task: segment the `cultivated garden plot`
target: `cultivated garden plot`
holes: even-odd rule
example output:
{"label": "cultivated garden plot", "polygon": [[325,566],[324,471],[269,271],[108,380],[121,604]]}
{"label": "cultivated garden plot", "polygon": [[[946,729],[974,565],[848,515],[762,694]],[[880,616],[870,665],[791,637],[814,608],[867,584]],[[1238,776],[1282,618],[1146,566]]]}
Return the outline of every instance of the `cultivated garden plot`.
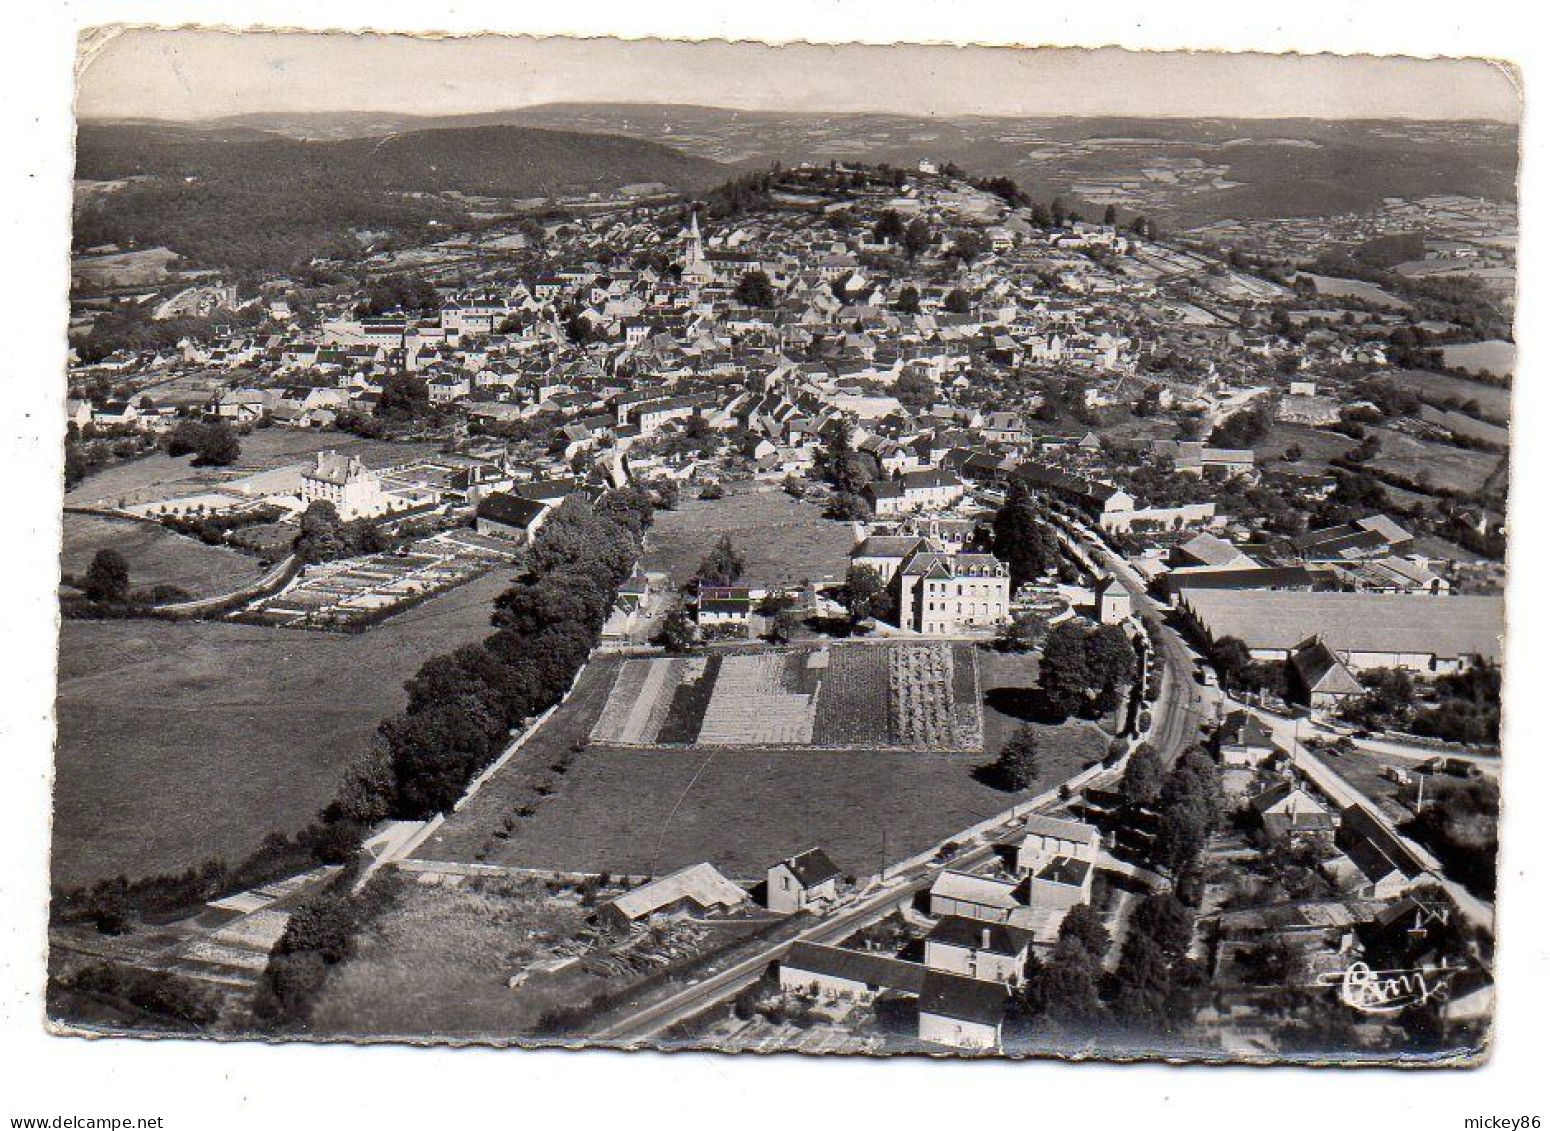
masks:
{"label": "cultivated garden plot", "polygon": [[983,749],[983,730],[975,651],[971,645],[931,642],[845,645],[735,654],[705,658],[633,659],[622,664],[606,703],[590,734],[591,742],[613,746],[808,747],[827,749],[908,749],[976,752]]}
{"label": "cultivated garden plot", "polygon": [[284,590],[250,605],[232,619],[290,628],[343,629],[366,624],[409,602],[455,587],[484,572],[508,556],[500,551],[438,539],[423,539],[404,551],[385,552],[309,566]]}

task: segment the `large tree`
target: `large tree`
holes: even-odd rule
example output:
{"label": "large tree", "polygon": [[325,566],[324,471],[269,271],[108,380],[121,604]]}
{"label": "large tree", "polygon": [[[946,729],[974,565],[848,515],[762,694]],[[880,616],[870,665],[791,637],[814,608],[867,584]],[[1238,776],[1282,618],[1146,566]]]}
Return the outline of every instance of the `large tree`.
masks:
{"label": "large tree", "polygon": [[196,464],[207,466],[229,466],[237,461],[241,454],[240,442],[234,429],[225,421],[217,421],[203,427],[195,441]]}
{"label": "large tree", "polygon": [[734,292],[734,298],[743,305],[762,308],[772,306],[775,301],[775,290],[767,273],[762,270],[755,269],[747,272],[742,275]]}
{"label": "large tree", "polygon": [[1052,710],[1064,715],[1081,714],[1092,716],[1114,710],[1123,700],[1125,690],[1135,673],[1136,657],[1128,638],[1117,626],[1091,626],[1071,618],[1057,626],[1047,639],[1040,663],[1039,686]]}
{"label": "large tree", "polygon": [[714,545],[712,549],[700,562],[696,576],[701,585],[724,586],[733,585],[743,577],[745,566],[744,556],[733,543],[729,535],[723,534]]}
{"label": "large tree", "polygon": [[87,597],[95,601],[110,602],[121,602],[128,597],[130,582],[130,572],[128,562],[119,551],[109,548],[97,550],[83,578],[82,588]]}
{"label": "large tree", "polygon": [[995,776],[1003,787],[1012,791],[1022,791],[1031,788],[1037,780],[1040,766],[1042,744],[1037,731],[1031,724],[1022,724],[1008,739],[1001,749],[994,765]]}
{"label": "large tree", "polygon": [[1132,806],[1148,806],[1155,802],[1161,793],[1164,781],[1164,772],[1161,760],[1156,751],[1149,743],[1142,743],[1129,757],[1119,783],[1119,793],[1125,803]]}
{"label": "large tree", "polygon": [[847,572],[843,600],[853,625],[869,617],[877,614],[879,605],[884,597],[885,585],[880,574],[873,567],[866,565],[852,565]]}
{"label": "large tree", "polygon": [[1060,715],[1072,715],[1082,710],[1087,700],[1091,683],[1086,644],[1087,631],[1078,620],[1068,619],[1055,627],[1046,640],[1039,667],[1039,688],[1051,710]]}
{"label": "large tree", "polygon": [[1059,543],[1051,528],[1040,518],[1025,480],[1013,479],[1005,500],[993,519],[991,547],[992,553],[1008,565],[1012,593],[1028,582],[1059,566],[1063,559]]}

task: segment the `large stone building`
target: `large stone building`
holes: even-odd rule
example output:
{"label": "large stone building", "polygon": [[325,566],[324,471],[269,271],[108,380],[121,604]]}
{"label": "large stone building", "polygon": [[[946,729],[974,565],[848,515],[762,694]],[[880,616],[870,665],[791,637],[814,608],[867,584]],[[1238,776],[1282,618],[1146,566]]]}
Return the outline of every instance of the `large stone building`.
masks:
{"label": "large stone building", "polygon": [[895,573],[894,582],[897,591],[900,625],[926,635],[948,635],[974,628],[989,628],[1005,623],[1009,618],[1010,578],[1006,565],[991,555],[971,553],[952,554],[927,550],[917,552]]}
{"label": "large stone building", "polygon": [[304,505],[321,500],[332,503],[343,520],[374,517],[384,513],[390,508],[390,499],[382,486],[378,473],[367,468],[358,457],[342,455],[332,450],[317,453],[315,465],[303,472],[299,494]]}

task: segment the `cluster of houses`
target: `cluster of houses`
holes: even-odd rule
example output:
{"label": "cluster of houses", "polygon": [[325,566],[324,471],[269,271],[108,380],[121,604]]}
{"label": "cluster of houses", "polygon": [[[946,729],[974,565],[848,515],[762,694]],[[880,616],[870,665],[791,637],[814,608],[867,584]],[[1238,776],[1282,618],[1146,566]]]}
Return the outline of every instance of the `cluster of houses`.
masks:
{"label": "cluster of houses", "polygon": [[1014,878],[946,868],[936,875],[927,895],[932,925],[924,937],[922,961],[842,947],[804,943],[794,946],[780,965],[779,985],[784,992],[833,1000],[868,1003],[885,994],[916,999],[919,1038],[924,1042],[973,1050],[998,1049],[1011,996],[1025,981],[1030,955],[1052,946],[1064,915],[1074,906],[1089,904],[1103,841],[1097,829],[1085,822],[1036,814],[1027,818],[1020,837],[1007,846]]}

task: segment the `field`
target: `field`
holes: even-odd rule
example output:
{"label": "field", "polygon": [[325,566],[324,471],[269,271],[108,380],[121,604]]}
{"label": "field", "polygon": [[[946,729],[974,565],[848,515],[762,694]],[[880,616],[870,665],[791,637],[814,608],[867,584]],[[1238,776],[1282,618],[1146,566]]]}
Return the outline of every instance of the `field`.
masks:
{"label": "field", "polygon": [[583,930],[587,912],[574,900],[546,899],[536,890],[526,899],[513,898],[499,890],[416,884],[414,877],[402,874],[390,878],[396,889],[394,904],[362,933],[356,954],[331,977],[310,1021],[320,1033],[372,1036],[429,1035],[448,1037],[519,1033],[533,1025],[544,1009],[583,989],[577,978],[549,978],[562,993],[554,998],[530,985],[520,996],[507,988],[507,979],[547,945],[568,943]]}
{"label": "field", "polygon": [[233,590],[255,579],[262,571],[259,560],[222,547],[209,546],[147,522],[68,513],[63,516],[62,573],[78,577],[86,572],[95,553],[102,549],[114,549],[121,553],[129,564],[131,584],[135,590],[160,584],[177,586],[195,597],[213,596]]}
{"label": "field", "polygon": [[60,645],[53,858],[56,882],[73,885],[119,874],[142,875],[189,867],[216,855],[235,860],[251,850],[271,831],[295,831],[332,797],[341,763],[369,742],[378,722],[403,706],[402,684],[428,657],[487,635],[491,601],[508,583],[507,571],[497,570],[357,636],[299,632],[226,623],[64,622]]}
{"label": "field", "polygon": [[1266,438],[1253,447],[1258,459],[1283,458],[1288,447],[1295,445],[1302,450],[1300,460],[1318,463],[1327,462],[1348,452],[1355,446],[1355,441],[1337,432],[1305,425],[1277,421],[1271,428]]}
{"label": "field", "polygon": [[77,285],[92,288],[111,288],[158,284],[169,278],[170,267],[181,257],[165,248],[156,248],[91,256],[75,256],[72,261],[72,275]]}
{"label": "field", "polygon": [[1437,398],[1456,397],[1462,402],[1473,400],[1479,403],[1482,417],[1504,424],[1509,420],[1511,394],[1509,390],[1431,371],[1410,369],[1395,372],[1388,380],[1400,387],[1413,389],[1420,395]]}
{"label": "field", "polygon": [[[756,879],[770,862],[814,845],[822,845],[846,872],[875,873],[883,860],[900,860],[1012,805],[1019,797],[980,782],[974,770],[989,758],[885,748],[843,750],[697,747],[649,749],[602,745],[581,746],[607,705],[621,662],[614,657],[588,666],[571,698],[417,854],[421,858],[550,870],[649,875],[708,859],[733,878]],[[1103,755],[1108,738],[1089,723],[1038,727],[1044,748],[1034,793],[1047,789]],[[1034,670],[1032,661],[1017,656],[996,669],[984,718],[991,749],[1026,718],[1018,699],[1004,690]]]}
{"label": "field", "polygon": [[746,559],[745,582],[767,586],[805,581],[842,581],[848,566],[848,554],[854,542],[850,524],[823,520],[819,506],[792,498],[779,489],[733,490],[720,500],[685,499],[675,511],[659,513],[649,534],[643,566],[646,571],[666,573],[670,589],[678,589],[690,580],[709,547],[725,533]]}
{"label": "field", "polygon": [[86,478],[65,496],[65,504],[111,506],[165,498],[220,484],[230,484],[247,476],[306,462],[315,451],[330,449],[358,456],[372,468],[415,459],[437,450],[438,445],[423,442],[401,443],[361,439],[335,432],[275,427],[256,430],[242,439],[239,463],[229,468],[193,468],[191,456],[172,457],[159,451],[148,456],[111,466]]}
{"label": "field", "polygon": [[701,658],[635,659],[625,661],[590,736],[592,741],[608,745],[736,747],[903,748],[941,751],[981,749],[982,741],[974,647],[963,644],[912,642],[892,644],[859,644]]}
{"label": "field", "polygon": [[1515,363],[1515,348],[1513,343],[1504,341],[1487,341],[1483,342],[1446,344],[1442,348],[1445,363],[1451,367],[1458,367],[1474,372],[1483,370],[1503,377],[1512,373]]}
{"label": "field", "polygon": [[1432,485],[1467,492],[1478,491],[1502,458],[1499,454],[1461,449],[1448,444],[1420,440],[1382,427],[1372,432],[1381,438],[1381,454],[1369,462],[1377,470],[1392,472],[1418,482],[1427,477]]}
{"label": "field", "polygon": [[[386,878],[393,888],[392,904],[361,933],[356,952],[331,975],[308,1024],[311,1032],[333,1036],[393,1037],[398,1036],[506,1040],[531,1032],[548,1009],[578,1005],[600,994],[628,989],[670,962],[690,960],[736,943],[761,925],[758,919],[744,918],[713,923],[684,920],[657,925],[621,940],[601,937],[586,924],[593,907],[574,889],[553,890],[540,881],[399,874]],[[607,888],[596,898],[607,898],[617,892]]]}
{"label": "field", "polygon": [[1439,410],[1429,405],[1422,405],[1419,418],[1430,424],[1435,424],[1453,433],[1505,447],[1510,442],[1508,429],[1500,425],[1487,422],[1460,412]]}
{"label": "field", "polygon": [[1337,297],[1358,299],[1380,307],[1395,309],[1409,309],[1410,303],[1386,291],[1381,287],[1368,281],[1303,273],[1303,277],[1311,279],[1318,294]]}

